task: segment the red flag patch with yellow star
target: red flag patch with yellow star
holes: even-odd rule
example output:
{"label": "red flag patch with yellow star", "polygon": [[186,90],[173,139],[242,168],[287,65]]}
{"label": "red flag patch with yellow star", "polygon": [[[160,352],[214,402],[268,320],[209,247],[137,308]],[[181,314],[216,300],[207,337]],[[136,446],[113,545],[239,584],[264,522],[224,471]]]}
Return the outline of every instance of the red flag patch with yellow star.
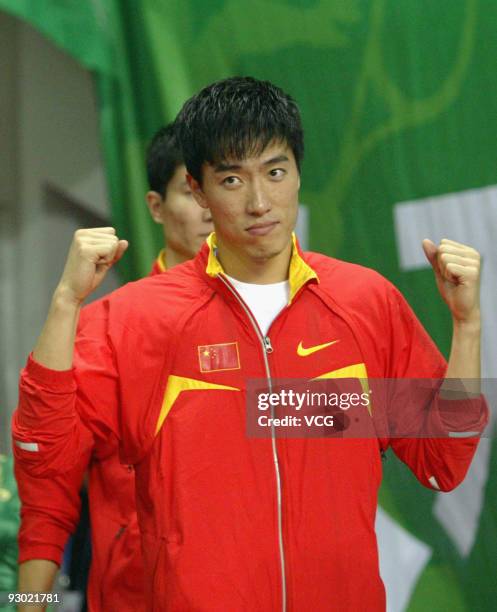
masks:
{"label": "red flag patch with yellow star", "polygon": [[240,369],[238,342],[198,346],[199,363],[201,372],[210,372]]}

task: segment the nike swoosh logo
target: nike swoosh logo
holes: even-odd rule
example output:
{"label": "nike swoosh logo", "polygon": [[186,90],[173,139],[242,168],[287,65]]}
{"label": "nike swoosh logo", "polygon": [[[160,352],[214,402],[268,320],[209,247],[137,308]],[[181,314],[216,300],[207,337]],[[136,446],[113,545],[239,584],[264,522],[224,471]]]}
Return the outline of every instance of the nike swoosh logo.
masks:
{"label": "nike swoosh logo", "polygon": [[316,352],[324,349],[340,341],[339,340],[335,340],[330,342],[306,348],[302,347],[302,340],[299,344],[297,348],[297,354],[302,357],[308,356]]}

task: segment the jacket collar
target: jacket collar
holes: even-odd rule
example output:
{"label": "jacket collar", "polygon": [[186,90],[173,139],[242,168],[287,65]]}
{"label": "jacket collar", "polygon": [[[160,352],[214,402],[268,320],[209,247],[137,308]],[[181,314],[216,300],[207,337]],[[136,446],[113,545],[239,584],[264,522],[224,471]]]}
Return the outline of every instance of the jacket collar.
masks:
{"label": "jacket collar", "polygon": [[[304,285],[311,281],[320,282],[317,274],[305,260],[304,255],[298,243],[295,233],[292,233],[292,252],[290,260],[289,272],[290,294],[289,303],[291,303],[295,296]],[[217,250],[216,237],[214,231],[207,239],[201,251],[205,265],[205,272],[209,277],[214,278],[222,274],[226,274],[216,254]]]}
{"label": "jacket collar", "polygon": [[154,275],[159,274],[166,271],[167,265],[165,255],[165,249],[162,249],[159,253],[157,257],[154,261],[149,275]]}

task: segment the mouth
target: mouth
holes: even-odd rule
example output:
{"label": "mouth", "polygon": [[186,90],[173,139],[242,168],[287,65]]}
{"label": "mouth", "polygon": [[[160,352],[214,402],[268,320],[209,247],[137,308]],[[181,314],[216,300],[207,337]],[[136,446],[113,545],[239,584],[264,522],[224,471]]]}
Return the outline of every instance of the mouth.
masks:
{"label": "mouth", "polygon": [[268,222],[253,224],[245,230],[251,235],[256,236],[263,236],[268,234],[280,223],[277,221],[273,221],[272,222]]}

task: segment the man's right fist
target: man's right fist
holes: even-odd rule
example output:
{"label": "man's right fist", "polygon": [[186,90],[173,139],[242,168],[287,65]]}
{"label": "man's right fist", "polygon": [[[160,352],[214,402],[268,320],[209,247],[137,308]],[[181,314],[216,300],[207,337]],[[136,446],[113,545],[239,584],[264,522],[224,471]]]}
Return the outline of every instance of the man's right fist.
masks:
{"label": "man's right fist", "polygon": [[75,232],[63,273],[56,292],[66,300],[76,303],[80,303],[98,287],[113,264],[121,258],[128,246],[128,241],[118,239],[114,228],[110,227],[102,228],[80,229]]}

